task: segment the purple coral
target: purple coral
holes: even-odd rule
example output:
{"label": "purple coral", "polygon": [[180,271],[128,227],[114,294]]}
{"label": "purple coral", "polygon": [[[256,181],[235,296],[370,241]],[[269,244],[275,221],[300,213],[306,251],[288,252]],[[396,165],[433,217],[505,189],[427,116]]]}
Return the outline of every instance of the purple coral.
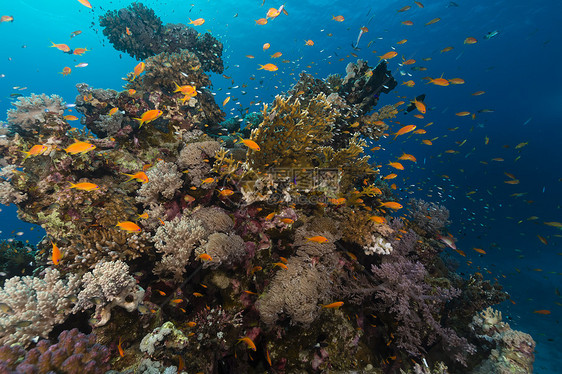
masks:
{"label": "purple coral", "polygon": [[412,355],[419,356],[426,352],[426,348],[441,340],[442,345],[458,362],[465,364],[465,354],[474,352],[474,347],[463,338],[459,337],[453,329],[442,326],[439,321],[446,302],[459,295],[460,291],[452,287],[448,288],[428,283],[429,275],[423,264],[419,262],[413,262],[403,257],[393,256],[393,261],[376,266],[372,266],[372,272],[379,283],[376,287],[375,295],[376,299],[375,307],[379,312],[392,314],[398,325],[395,335],[397,346]]}
{"label": "purple coral", "polygon": [[90,374],[105,373],[109,368],[110,350],[106,347],[96,343],[95,334],[85,335],[76,329],[62,331],[58,338],[58,343],[53,344],[48,340],[41,340],[36,347],[26,352],[21,346],[15,345],[11,346],[5,345],[0,347],[0,372],[7,374],[37,373],[39,374],[56,372]]}

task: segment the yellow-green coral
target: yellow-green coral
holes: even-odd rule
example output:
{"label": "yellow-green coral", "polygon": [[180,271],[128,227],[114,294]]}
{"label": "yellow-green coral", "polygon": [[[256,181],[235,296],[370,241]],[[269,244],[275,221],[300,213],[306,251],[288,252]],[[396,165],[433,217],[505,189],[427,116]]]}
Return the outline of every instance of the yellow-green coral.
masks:
{"label": "yellow-green coral", "polygon": [[290,100],[279,96],[275,98],[274,106],[270,109],[265,105],[263,112],[264,120],[258,127],[252,131],[251,139],[255,141],[260,147],[261,151],[248,150],[246,164],[255,171],[263,171],[272,167],[313,167],[318,166],[311,163],[311,158],[321,146],[326,145],[331,139],[333,135],[331,131],[335,120],[339,114],[334,110],[324,94],[318,94],[305,108],[298,99]]}

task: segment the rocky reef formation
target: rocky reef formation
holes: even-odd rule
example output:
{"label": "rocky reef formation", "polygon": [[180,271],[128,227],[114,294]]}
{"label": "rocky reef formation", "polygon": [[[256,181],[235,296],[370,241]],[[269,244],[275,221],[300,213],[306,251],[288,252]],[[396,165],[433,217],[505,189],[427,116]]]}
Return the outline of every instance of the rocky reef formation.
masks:
{"label": "rocky reef formation", "polygon": [[212,71],[219,74],[223,72],[223,63],[221,58],[223,46],[218,40],[208,33],[201,35],[193,28],[182,24],[163,24],[161,20],[153,10],[138,2],[134,2],[127,7],[116,11],[109,11],[100,18],[100,24],[103,28],[103,33],[117,50],[125,52],[138,60],[144,60],[149,57],[157,55],[163,52],[175,53],[181,50],[187,50],[195,54],[200,61],[202,69],[206,71]]}

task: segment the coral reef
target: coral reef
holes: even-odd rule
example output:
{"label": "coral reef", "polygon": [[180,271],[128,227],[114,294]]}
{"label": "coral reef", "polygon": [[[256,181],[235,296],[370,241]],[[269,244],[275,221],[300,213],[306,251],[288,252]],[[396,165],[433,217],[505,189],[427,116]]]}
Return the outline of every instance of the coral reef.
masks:
{"label": "coral reef", "polygon": [[535,343],[530,335],[522,332],[511,329],[508,323],[502,322],[502,313],[489,307],[474,316],[473,321],[470,326],[473,331],[479,339],[489,344],[492,349],[488,359],[483,362],[477,367],[471,371],[471,374],[481,374],[485,373],[496,374],[505,374],[512,373],[517,374],[532,373],[533,369]]}
{"label": "coral reef", "polygon": [[[439,240],[450,220],[443,206],[413,199],[408,214],[399,219],[388,203],[400,201],[365,152],[389,129],[385,121],[396,117],[400,103],[375,109],[381,94],[390,92],[397,84],[384,61],[373,67],[360,60],[347,65],[344,76],[333,75],[321,80],[303,72],[291,90],[279,94],[260,113],[243,113],[226,120],[212,93],[212,81],[205,71],[222,72],[222,45],[212,37],[180,24],[163,24],[153,11],[137,2],[126,8],[108,12],[100,18],[104,33],[115,47],[145,61],[126,77],[125,91],[119,91],[77,85],[76,110],[82,114],[84,129],[72,129],[63,116],[64,104],[58,96],[35,95],[19,99],[0,128],[0,203],[16,205],[20,219],[43,226],[47,234],[36,247],[11,242],[0,255],[12,262],[0,295],[0,344],[36,345],[29,353],[18,347],[0,347],[0,371],[35,372],[35,364],[47,370],[97,372],[108,368],[106,352],[111,348],[113,373],[229,372],[234,373],[293,373],[344,372],[387,373],[504,372],[502,366],[523,372],[531,368],[534,344],[529,336],[510,330],[496,312],[476,313],[508,298],[497,283],[486,281],[480,272],[464,277],[456,273]],[[109,348],[93,345],[94,338],[69,331],[54,345],[44,340],[72,327],[95,330],[98,341]],[[20,277],[13,272],[23,270],[36,275]]]}
{"label": "coral reef", "polygon": [[81,281],[80,275],[71,274],[66,277],[61,277],[59,271],[51,268],[46,268],[44,277],[18,276],[7,279],[0,291],[0,327],[0,344],[7,345],[18,343],[28,347],[36,336],[45,338],[55,325],[63,323],[71,311],[72,299],[76,297]]}
{"label": "coral reef", "polygon": [[153,10],[138,2],[134,2],[127,7],[116,11],[109,11],[100,18],[100,24],[103,28],[103,32],[116,49],[127,53],[138,60],[143,60],[149,57],[165,52],[177,52],[182,49],[186,49],[196,54],[201,61],[203,70],[223,73],[222,50],[222,44],[210,34],[206,33],[200,36],[196,30],[182,24],[169,24],[163,25],[160,19]]}
{"label": "coral reef", "polygon": [[75,314],[78,311],[85,310],[95,306],[95,319],[97,319],[96,326],[102,326],[106,324],[111,317],[111,309],[116,306],[120,306],[130,312],[135,311],[142,300],[144,296],[144,290],[136,284],[136,280],[128,273],[129,267],[126,263],[119,261],[112,262],[99,262],[92,271],[87,273],[81,278],[84,286],[78,295],[78,299],[72,310]]}
{"label": "coral reef", "polygon": [[103,374],[109,369],[110,351],[107,347],[96,343],[95,335],[86,335],[75,329],[62,331],[58,337],[58,342],[53,344],[48,340],[42,340],[33,348],[26,352],[20,345],[4,345],[0,347],[0,372],[7,374],[29,373],[46,374],[50,373],[87,374]]}

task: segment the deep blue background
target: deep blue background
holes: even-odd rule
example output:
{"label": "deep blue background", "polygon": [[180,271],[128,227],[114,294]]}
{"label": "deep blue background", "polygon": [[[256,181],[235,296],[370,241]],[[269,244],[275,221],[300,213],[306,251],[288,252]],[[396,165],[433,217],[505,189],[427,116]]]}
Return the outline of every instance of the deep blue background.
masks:
{"label": "deep blue background", "polygon": [[[261,27],[253,21],[264,16],[269,7],[280,7],[281,1],[260,0],[208,1],[144,1],[166,22],[178,23],[201,17],[207,21],[198,30],[211,32],[224,43],[225,74],[235,81],[213,73],[212,78],[218,104],[231,95],[224,111],[235,116],[239,106],[257,109],[293,84],[302,70],[323,78],[332,73],[344,74],[346,64],[356,60],[352,51],[375,67],[379,56],[395,48],[399,55],[388,63],[399,83],[413,78],[416,87],[400,86],[390,94],[381,96],[380,106],[403,100],[396,95],[408,97],[405,102],[424,92],[429,110],[423,120],[400,114],[392,132],[406,124],[415,124],[420,128],[432,121],[426,135],[414,135],[380,141],[384,149],[373,155],[375,162],[385,165],[404,152],[414,154],[419,161],[415,166],[405,161],[406,167],[395,180],[404,198],[413,195],[444,204],[451,210],[452,230],[467,258],[451,253],[462,264],[460,271],[480,271],[489,279],[498,278],[510,293],[515,304],[507,302],[499,306],[513,327],[531,333],[538,343],[536,373],[551,373],[562,365],[562,356],[557,346],[562,338],[560,324],[562,299],[554,293],[561,279],[561,230],[544,225],[543,221],[561,221],[562,160],[562,76],[559,66],[562,57],[561,4],[556,1],[456,1],[458,7],[450,6],[448,1],[422,1],[426,7],[420,9],[411,1],[385,1],[383,5],[370,1],[285,1],[289,16],[282,15]],[[94,10],[87,9],[75,0],[43,1],[16,0],[0,2],[0,15],[13,15],[14,23],[1,23],[2,50],[0,63],[0,114],[10,108],[9,93],[44,93],[61,95],[69,103],[76,97],[75,83],[85,82],[95,87],[120,89],[123,77],[137,64],[135,60],[113,49],[99,30],[97,18],[107,10],[125,7],[130,1],[91,1]],[[0,237],[7,238],[23,229],[23,240],[38,241],[40,232],[17,220],[14,207],[3,207]],[[441,87],[425,84],[422,77],[438,77],[442,74],[447,78],[464,78],[466,84]],[[86,47],[91,50],[82,56],[70,56],[50,47],[50,41],[69,44],[71,48]],[[410,66],[399,66],[402,57],[417,59],[415,66],[427,67],[427,71],[412,71]],[[454,116],[459,111],[475,112],[481,109],[493,109],[494,113],[480,113],[475,118]],[[360,51],[353,51],[350,46],[356,39],[362,25],[369,29],[359,43]],[[274,73],[258,70],[258,64],[276,63],[280,69]],[[505,172],[512,173],[521,181],[518,185],[505,184]],[[59,72],[66,66],[72,67],[72,74],[64,78]],[[488,41],[482,37],[494,29],[500,34]],[[538,309],[549,309],[553,314],[546,316],[532,313]],[[478,44],[462,44],[468,36],[477,38]],[[69,40],[70,32],[81,29],[83,34]],[[339,23],[332,20],[334,15],[343,15],[346,21]],[[428,26],[423,24],[438,16],[442,21]],[[421,144],[421,139],[436,139],[431,146]],[[74,68],[80,61],[89,63],[87,68]],[[283,57],[272,60],[270,54],[283,52]],[[523,141],[529,144],[517,151],[514,147]],[[487,255],[479,255],[473,247],[485,249]],[[413,7],[404,13],[396,11],[406,5]],[[487,91],[483,96],[471,96],[477,90]],[[542,244],[536,235],[546,237],[548,245]],[[413,20],[414,26],[401,25],[404,20]],[[382,166],[382,175],[390,173],[389,166]],[[451,52],[439,53],[447,46],[455,47]],[[14,85],[29,87],[22,91],[13,90]],[[314,40],[315,46],[304,46],[307,39]],[[271,43],[271,48],[263,52],[262,44]],[[395,43],[402,39],[409,39],[403,46]],[[520,197],[509,196],[515,193],[527,193]]]}

